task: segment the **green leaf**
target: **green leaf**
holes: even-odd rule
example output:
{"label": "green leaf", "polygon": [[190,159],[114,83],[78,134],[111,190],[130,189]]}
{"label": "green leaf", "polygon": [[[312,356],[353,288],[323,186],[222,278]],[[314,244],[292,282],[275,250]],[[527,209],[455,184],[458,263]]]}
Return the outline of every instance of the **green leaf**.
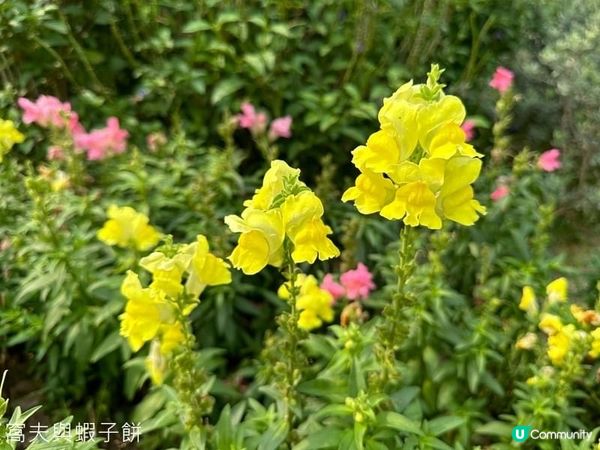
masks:
{"label": "green leaf", "polygon": [[117,348],[122,344],[123,340],[118,331],[116,331],[111,334],[107,336],[99,346],[95,350],[89,360],[93,363],[99,360]]}
{"label": "green leaf", "polygon": [[182,33],[195,33],[199,31],[203,31],[210,30],[211,28],[210,24],[203,20],[199,19],[197,20],[193,20],[187,23],[182,29]]}
{"label": "green leaf", "polygon": [[293,447],[293,450],[306,450],[321,449],[331,447],[336,447],[340,441],[344,431],[339,429],[326,428],[312,433],[305,439]]}
{"label": "green leaf", "polygon": [[504,422],[497,421],[493,421],[488,423],[477,428],[475,431],[476,434],[486,435],[499,436],[505,437],[511,435],[513,426]]}
{"label": "green leaf", "polygon": [[218,102],[242,88],[244,86],[244,82],[237,78],[233,78],[224,80],[217,84],[212,93],[211,99],[211,103],[214,104],[218,103]]}
{"label": "green leaf", "polygon": [[432,420],[427,423],[427,427],[430,433],[432,433],[435,437],[457,427],[461,426],[465,422],[464,418],[456,416],[442,416]]}
{"label": "green leaf", "polygon": [[453,448],[439,439],[435,437],[431,436],[426,436],[422,438],[421,437],[420,442],[423,448],[431,449],[446,450],[454,450]]}
{"label": "green leaf", "polygon": [[420,424],[408,418],[403,415],[393,412],[382,412],[377,417],[377,424],[382,427],[389,428],[408,433],[417,435],[422,436],[423,434]]}

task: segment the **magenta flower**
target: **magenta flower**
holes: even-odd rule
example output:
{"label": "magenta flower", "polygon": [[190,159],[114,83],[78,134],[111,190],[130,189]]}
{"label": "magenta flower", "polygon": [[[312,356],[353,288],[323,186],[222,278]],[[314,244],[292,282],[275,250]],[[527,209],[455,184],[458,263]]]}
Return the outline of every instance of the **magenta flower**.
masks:
{"label": "magenta flower", "polygon": [[474,138],[475,134],[475,121],[471,119],[466,119],[461,126],[461,128],[465,134],[465,138],[467,142],[472,140]]}
{"label": "magenta flower", "polygon": [[558,169],[562,166],[560,159],[560,150],[553,148],[542,153],[539,158],[537,164],[539,168],[547,172],[552,172]]}
{"label": "magenta flower", "polygon": [[236,117],[238,124],[241,128],[245,128],[250,130],[253,134],[262,132],[266,129],[267,117],[265,113],[259,112],[257,113],[254,106],[251,103],[245,102],[241,104],[241,109],[242,113],[237,115]]}
{"label": "magenta flower", "polygon": [[361,263],[359,263],[356,269],[349,270],[340,276],[340,281],[342,285],[346,290],[346,295],[348,299],[353,300],[360,299],[358,298],[366,299],[371,291],[376,287],[372,280],[373,276],[365,265]]}
{"label": "magenta flower", "polygon": [[71,106],[69,102],[62,103],[57,97],[42,95],[34,102],[23,97],[19,98],[17,102],[19,106],[23,111],[23,122],[27,124],[35,123],[42,127],[50,127],[63,128],[68,127],[71,119],[72,114]]}
{"label": "magenta flower", "polygon": [[336,282],[331,274],[326,274],[320,286],[324,290],[330,293],[335,300],[339,299],[345,295],[345,288],[340,284]]}
{"label": "magenta flower", "polygon": [[73,137],[75,145],[78,149],[86,151],[88,160],[100,160],[112,155],[123,153],[126,148],[128,135],[127,131],[120,128],[119,121],[116,117],[110,117],[107,121],[107,127],[94,130],[88,133],[84,132],[75,133]]}
{"label": "magenta flower", "polygon": [[292,117],[288,115],[273,120],[270,126],[269,133],[269,139],[273,141],[279,138],[291,138],[291,133]]}
{"label": "magenta flower", "polygon": [[489,81],[489,86],[495,89],[502,94],[509,90],[512,85],[514,77],[514,73],[510,70],[506,68],[500,66],[496,70],[490,82]]}
{"label": "magenta flower", "polygon": [[500,200],[509,195],[510,191],[509,187],[504,184],[500,184],[490,195],[490,199],[491,197],[492,201],[496,202]]}

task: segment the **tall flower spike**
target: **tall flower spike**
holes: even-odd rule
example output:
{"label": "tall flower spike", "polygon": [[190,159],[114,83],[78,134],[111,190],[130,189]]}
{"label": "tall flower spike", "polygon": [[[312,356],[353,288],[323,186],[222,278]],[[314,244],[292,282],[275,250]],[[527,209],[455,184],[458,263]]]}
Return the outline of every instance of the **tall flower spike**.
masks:
{"label": "tall flower spike", "polygon": [[342,201],[354,201],[356,208],[363,214],[377,213],[390,220],[403,220],[406,225],[438,229],[442,227],[442,221],[446,219],[468,226],[473,225],[486,210],[474,197],[472,185],[478,177],[481,169],[481,155],[467,142],[465,132],[460,128],[467,114],[459,97],[444,94],[439,78],[443,70],[433,64],[426,84],[405,83],[390,97],[385,99],[378,115],[380,130],[371,135],[365,144],[354,149],[352,162],[360,172],[353,187],[349,188],[343,195]]}
{"label": "tall flower spike", "polygon": [[289,167],[284,161],[274,160],[263,178],[263,183],[251,199],[244,202],[245,209],[240,216],[230,215],[224,219],[232,232],[240,233],[238,244],[229,258],[235,268],[241,269],[245,274],[251,275],[257,273],[268,265],[280,267],[284,258],[284,243],[286,239],[293,245],[292,256],[295,263],[306,262],[312,263],[317,259],[324,260],[339,256],[339,251],[328,237],[332,232],[331,228],[324,224],[322,218],[324,211],[321,201],[304,183],[299,180],[300,170]]}

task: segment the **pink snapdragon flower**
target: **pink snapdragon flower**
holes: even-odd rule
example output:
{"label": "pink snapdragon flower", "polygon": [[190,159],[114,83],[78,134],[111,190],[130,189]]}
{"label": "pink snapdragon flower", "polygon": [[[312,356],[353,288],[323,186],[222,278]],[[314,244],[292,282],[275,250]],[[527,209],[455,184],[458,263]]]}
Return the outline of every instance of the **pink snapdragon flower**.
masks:
{"label": "pink snapdragon flower", "polygon": [[48,127],[65,128],[69,126],[72,116],[76,116],[72,111],[70,103],[67,102],[63,103],[55,97],[51,96],[41,95],[35,102],[23,97],[19,98],[17,102],[19,106],[23,111],[23,122],[26,124],[35,123],[44,128]]}
{"label": "pink snapdragon flower", "polygon": [[348,299],[353,300],[360,299],[358,298],[366,299],[371,291],[376,287],[372,280],[373,276],[365,265],[361,263],[359,263],[356,269],[349,270],[340,276],[341,285],[346,289],[346,295]]}
{"label": "pink snapdragon flower", "polygon": [[505,184],[501,184],[490,194],[490,199],[491,197],[492,201],[496,202],[504,198],[509,195],[510,191],[509,187]]}
{"label": "pink snapdragon flower", "polygon": [[510,70],[504,67],[499,66],[496,70],[490,82],[489,81],[489,86],[495,89],[502,94],[509,90],[512,85],[514,77],[514,73]]}
{"label": "pink snapdragon flower", "polygon": [[542,153],[539,158],[537,163],[538,167],[544,171],[548,172],[552,172],[558,169],[562,166],[560,159],[560,150],[553,148]]}
{"label": "pink snapdragon flower", "polygon": [[335,300],[336,300],[344,296],[346,291],[344,287],[340,284],[334,281],[332,274],[326,274],[320,286],[324,290],[330,293]]}
{"label": "pink snapdragon flower", "polygon": [[88,160],[100,160],[105,158],[114,154],[119,154],[124,152],[127,144],[128,132],[120,128],[119,120],[115,117],[110,117],[107,121],[107,126],[101,129],[92,130],[91,132],[78,132],[73,135],[75,145],[78,149],[86,151]]}
{"label": "pink snapdragon flower", "polygon": [[466,119],[461,126],[461,128],[465,134],[465,138],[467,142],[472,140],[474,138],[475,134],[475,121],[471,119]]}
{"label": "pink snapdragon flower", "polygon": [[292,117],[288,115],[274,119],[271,123],[269,131],[269,139],[273,141],[279,138],[291,138],[291,133]]}
{"label": "pink snapdragon flower", "polygon": [[255,107],[251,103],[245,102],[241,104],[241,109],[242,113],[237,115],[236,118],[239,126],[242,128],[250,129],[252,133],[258,133],[263,132],[266,128],[267,121],[267,117],[265,113],[259,112],[257,114]]}

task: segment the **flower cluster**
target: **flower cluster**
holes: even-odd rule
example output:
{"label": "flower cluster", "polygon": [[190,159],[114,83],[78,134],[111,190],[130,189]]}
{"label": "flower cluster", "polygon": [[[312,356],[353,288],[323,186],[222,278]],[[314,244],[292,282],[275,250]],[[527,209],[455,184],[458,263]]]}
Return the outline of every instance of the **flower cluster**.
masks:
{"label": "flower cluster", "polygon": [[[268,120],[267,115],[263,112],[257,112],[254,106],[251,103],[245,102],[241,104],[241,114],[236,115],[235,118],[239,127],[249,129],[253,135],[256,135],[264,133],[266,129]],[[274,141],[279,138],[291,138],[291,131],[292,119],[289,115],[274,119],[269,126],[268,137],[270,141]]]}
{"label": "flower cluster", "polygon": [[434,229],[442,228],[442,219],[448,219],[464,225],[473,225],[486,210],[474,197],[472,184],[478,177],[482,166],[479,153],[466,141],[465,133],[460,127],[467,113],[460,99],[443,93],[443,86],[437,82],[442,71],[436,66],[432,66],[427,83],[415,85],[411,82],[404,84],[390,97],[385,99],[379,114],[380,130],[371,135],[365,144],[354,149],[352,161],[361,173],[356,180],[355,185],[347,190],[342,197],[343,201],[353,200],[360,213],[369,214],[377,212],[386,219],[402,219],[407,226],[422,226]]}
{"label": "flower cluster", "polygon": [[[44,128],[52,128],[65,131],[67,135],[72,141],[75,152],[80,153],[85,152],[88,160],[100,160],[115,154],[123,153],[126,149],[128,132],[120,128],[119,120],[115,117],[109,117],[106,127],[87,132],[79,120],[78,114],[73,111],[70,103],[61,101],[55,97],[43,95],[34,101],[24,98],[18,98],[18,104],[23,111],[23,120],[26,124],[35,123]],[[49,159],[64,159],[64,150],[59,147],[51,147],[48,152]]]}
{"label": "flower cluster", "polygon": [[[300,312],[298,322],[298,326],[303,329],[308,331],[320,327],[323,322],[331,322],[334,317],[334,312],[332,306],[334,299],[332,295],[326,290],[319,286],[316,278],[311,275],[300,274],[297,278],[295,286],[299,289],[299,294],[296,300],[296,306]],[[289,299],[290,295],[290,283],[287,282],[280,286],[278,293],[279,297],[285,300]]]}
{"label": "flower cluster", "polygon": [[149,218],[145,215],[136,211],[130,207],[119,207],[115,205],[111,205],[107,213],[108,219],[97,233],[97,238],[108,245],[117,246],[124,248],[132,248],[141,251],[147,250],[153,247],[159,242],[161,235],[153,226],[149,225]]}
{"label": "flower cluster", "polygon": [[373,276],[368,269],[363,263],[359,263],[356,268],[347,271],[340,275],[339,279],[339,283],[335,281],[332,274],[326,274],[321,284],[321,288],[329,292],[332,296],[336,300],[344,296],[350,300],[355,300],[366,299],[375,287],[373,280]]}
{"label": "flower cluster", "polygon": [[18,131],[13,122],[9,120],[0,119],[0,162],[2,162],[4,155],[11,149],[14,144],[24,142],[24,135]]}
{"label": "flower cluster", "polygon": [[[563,366],[568,356],[578,348],[583,348],[588,357],[597,359],[600,355],[600,313],[594,310],[586,310],[575,304],[571,304],[569,308],[570,314],[559,315],[568,299],[568,279],[561,277],[553,281],[546,286],[546,300],[542,307],[543,311],[539,316],[538,328],[547,336],[547,354],[553,366]],[[529,286],[524,286],[519,308],[527,312],[530,317],[537,319],[540,306],[537,302],[534,289]],[[517,341],[516,347],[522,349],[531,349],[537,343],[537,336],[532,333],[528,333]],[[590,327],[597,327],[591,331],[590,331]]]}
{"label": "flower cluster", "polygon": [[205,236],[198,234],[196,242],[190,244],[167,246],[164,251],[156,251],[140,260],[140,266],[152,274],[152,280],[148,287],[143,287],[136,272],[128,271],[120,289],[127,302],[124,313],[120,316],[121,324],[121,335],[127,338],[133,352],[138,351],[147,341],[153,341],[147,362],[147,366],[154,382],[160,384],[164,372],[166,357],[184,342],[186,333],[184,320],[198,304],[198,297],[206,287],[231,283],[231,275],[227,263],[209,252],[209,245]]}
{"label": "flower cluster", "polygon": [[327,236],[332,233],[331,228],[323,223],[322,217],[324,212],[322,202],[304,183],[299,180],[300,170],[289,167],[284,161],[274,160],[264,177],[262,186],[257,189],[252,199],[244,201],[245,209],[240,216],[230,215],[225,217],[225,221],[232,232],[241,233],[236,247],[229,258],[235,268],[241,269],[246,275],[256,274],[268,264],[279,268],[284,260],[284,245],[291,245],[291,256],[295,263],[306,262],[312,263],[317,259],[324,260],[339,256],[339,250]]}

